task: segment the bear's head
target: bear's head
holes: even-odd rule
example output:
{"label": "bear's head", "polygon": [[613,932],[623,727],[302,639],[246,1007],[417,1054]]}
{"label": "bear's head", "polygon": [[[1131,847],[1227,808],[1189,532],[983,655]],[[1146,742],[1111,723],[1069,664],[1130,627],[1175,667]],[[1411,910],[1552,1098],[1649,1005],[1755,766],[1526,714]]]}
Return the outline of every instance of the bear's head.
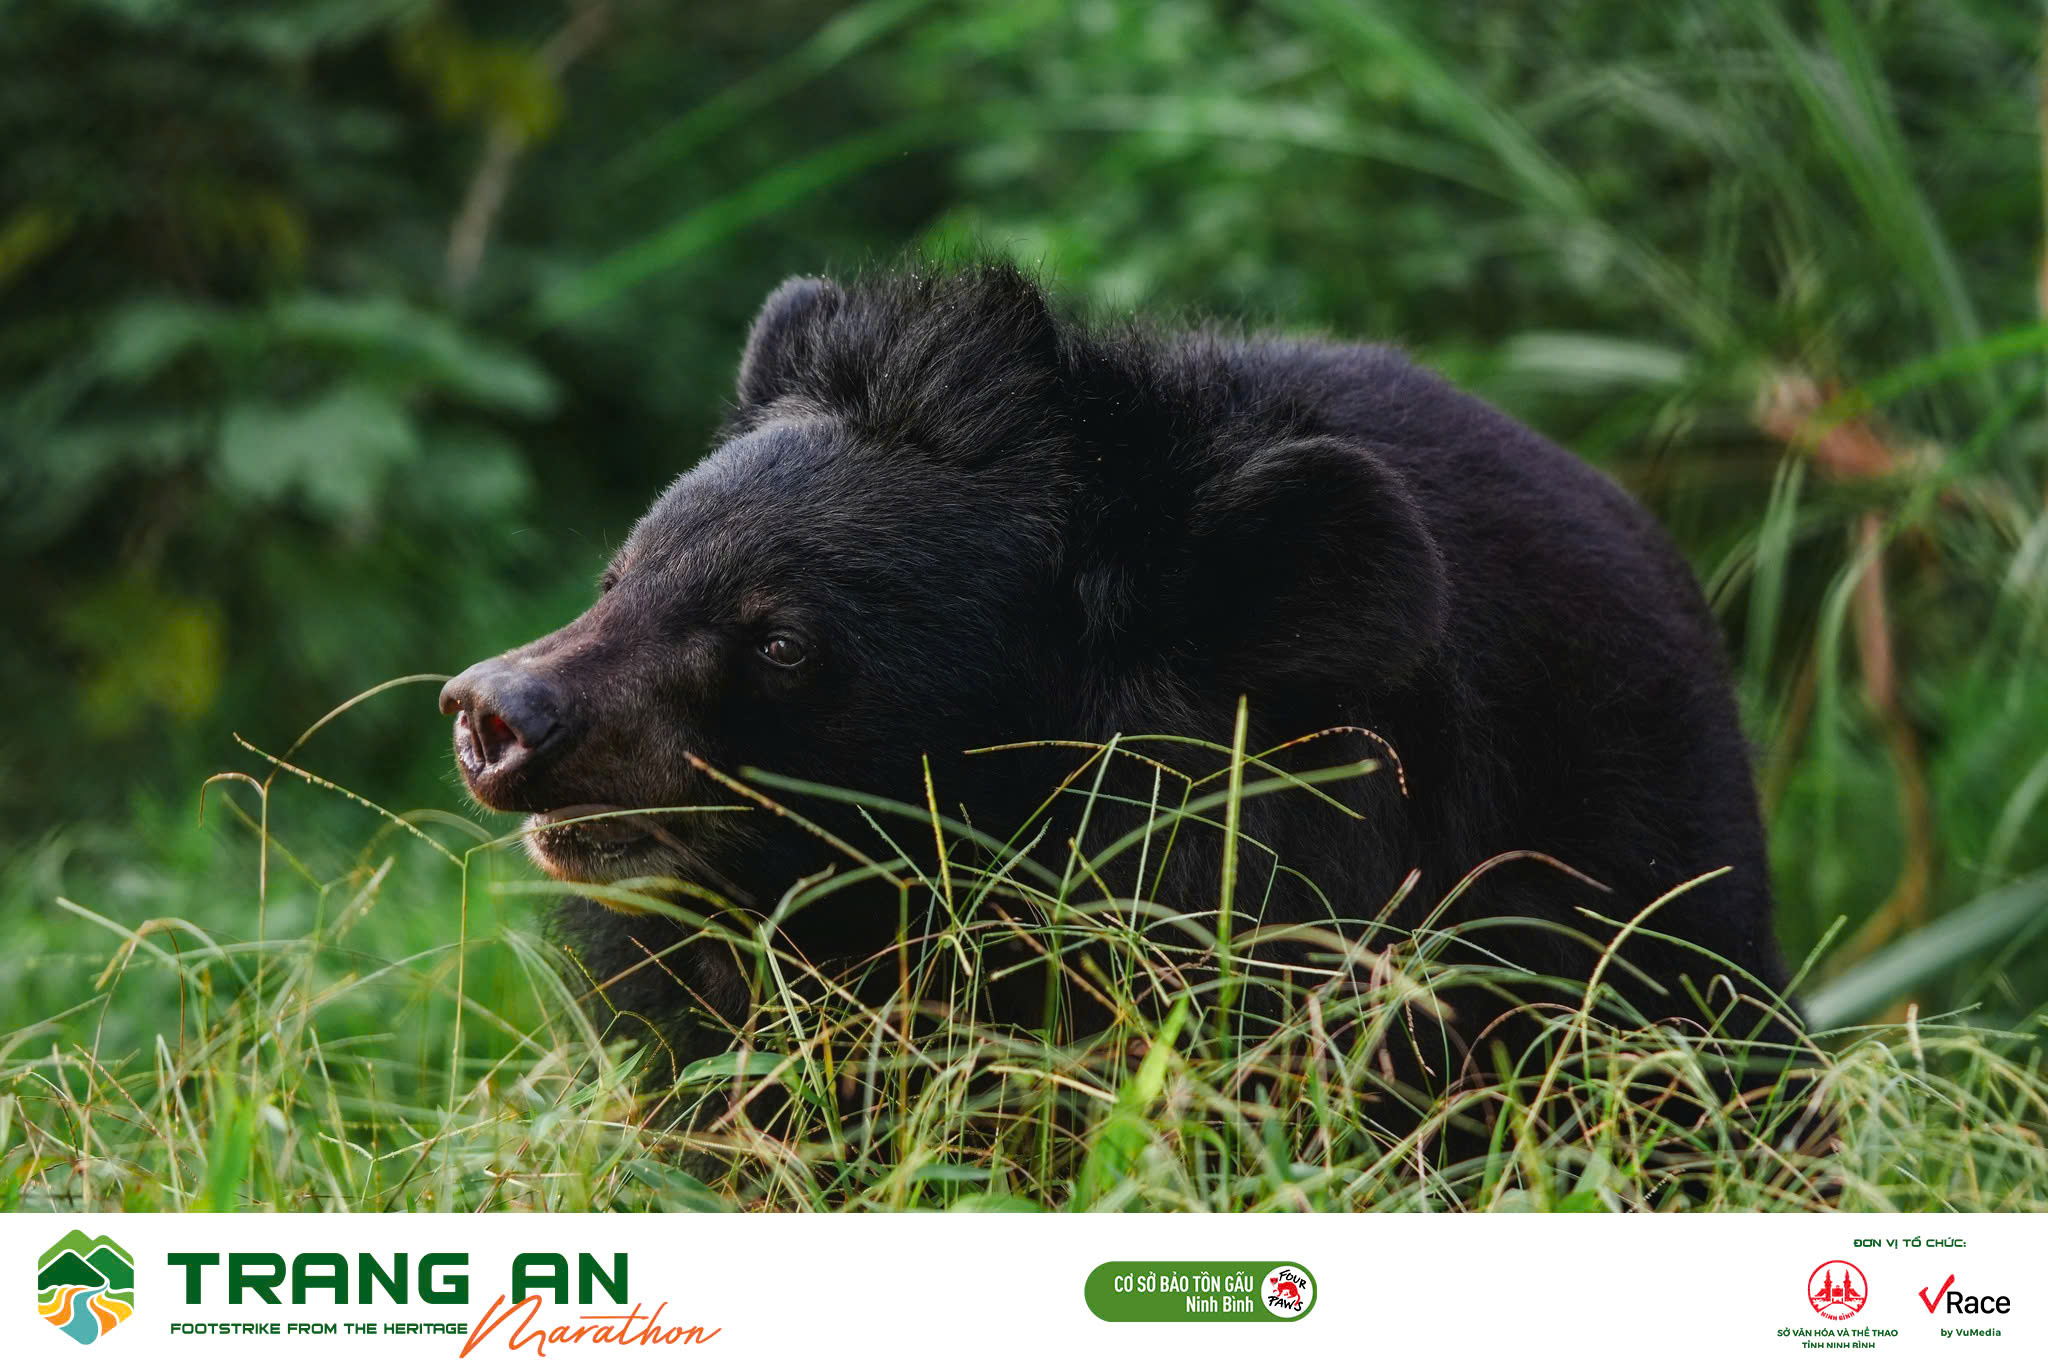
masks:
{"label": "bear's head", "polygon": [[[806,831],[717,780],[753,770],[922,805],[929,780],[947,809],[1001,835],[1016,832],[1047,792],[1017,765],[962,757],[994,745],[1142,733],[1228,737],[1239,697],[1289,733],[1359,719],[1374,695],[1402,686],[1425,662],[1442,627],[1446,592],[1437,550],[1403,482],[1366,447],[1324,428],[1312,407],[1259,392],[1251,365],[1234,384],[1231,356],[1259,344],[1214,337],[1090,332],[1057,316],[1035,284],[1007,267],[897,274],[851,285],[792,279],[768,299],[744,352],[734,409],[716,450],[666,489],[623,543],[588,611],[555,633],[467,669],[442,691],[463,779],[482,804],[530,814],[526,847],[549,874],[589,884],[648,874],[682,877],[763,909],[834,857]],[[1074,766],[1069,751],[1051,755],[1046,773]]]}

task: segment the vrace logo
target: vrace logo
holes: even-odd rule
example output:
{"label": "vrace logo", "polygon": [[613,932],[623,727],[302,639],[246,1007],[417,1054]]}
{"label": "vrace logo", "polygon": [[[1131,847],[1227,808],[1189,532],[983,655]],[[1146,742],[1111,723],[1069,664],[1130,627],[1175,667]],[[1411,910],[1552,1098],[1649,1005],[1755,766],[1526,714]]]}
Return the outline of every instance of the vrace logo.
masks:
{"label": "vrace logo", "polygon": [[2011,1312],[2011,1300],[2009,1295],[1973,1294],[1954,1289],[1957,1276],[1950,1274],[1939,1288],[1923,1287],[1919,1292],[1920,1299],[1930,1315],[1940,1311],[1960,1315],[2001,1315]]}
{"label": "vrace logo", "polygon": [[38,1311],[44,1319],[82,1344],[91,1344],[130,1317],[134,1307],[134,1261],[128,1253],[108,1237],[90,1238],[74,1230],[45,1251],[38,1261]]}

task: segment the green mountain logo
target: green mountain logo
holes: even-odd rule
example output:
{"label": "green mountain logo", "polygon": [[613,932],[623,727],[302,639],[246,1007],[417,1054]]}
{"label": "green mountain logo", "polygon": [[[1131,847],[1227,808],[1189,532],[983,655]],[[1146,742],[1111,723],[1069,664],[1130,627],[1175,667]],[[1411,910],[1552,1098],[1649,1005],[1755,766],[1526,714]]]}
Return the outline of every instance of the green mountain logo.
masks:
{"label": "green mountain logo", "polygon": [[38,1260],[38,1312],[44,1319],[82,1344],[90,1344],[126,1320],[134,1310],[134,1261],[126,1250],[107,1237],[90,1238],[75,1230],[47,1249]]}

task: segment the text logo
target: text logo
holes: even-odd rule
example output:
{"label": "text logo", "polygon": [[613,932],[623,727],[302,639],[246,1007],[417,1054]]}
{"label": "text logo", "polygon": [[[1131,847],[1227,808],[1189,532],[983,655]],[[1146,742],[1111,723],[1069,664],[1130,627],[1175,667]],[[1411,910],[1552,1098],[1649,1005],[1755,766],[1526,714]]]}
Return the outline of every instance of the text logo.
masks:
{"label": "text logo", "polygon": [[1945,1308],[1948,1313],[1965,1315],[2002,1314],[2010,1312],[2010,1297],[2005,1295],[1976,1295],[1953,1290],[1957,1278],[1951,1273],[1938,1289],[1921,1288],[1919,1297],[1929,1313],[1933,1314]]}
{"label": "text logo", "polygon": [[1815,1311],[1827,1319],[1839,1321],[1852,1317],[1864,1307],[1868,1297],[1867,1279],[1859,1268],[1846,1261],[1834,1260],[1822,1264],[1811,1273],[1807,1288],[1809,1302]]}
{"label": "text logo", "polygon": [[91,1344],[130,1317],[134,1307],[134,1261],[128,1253],[108,1237],[90,1238],[74,1230],[44,1252],[38,1262],[38,1311],[44,1319],[82,1344]]}
{"label": "text logo", "polygon": [[1264,1305],[1282,1319],[1297,1318],[1306,1314],[1314,1302],[1315,1288],[1312,1278],[1300,1266],[1284,1265],[1268,1271],[1264,1277]]}

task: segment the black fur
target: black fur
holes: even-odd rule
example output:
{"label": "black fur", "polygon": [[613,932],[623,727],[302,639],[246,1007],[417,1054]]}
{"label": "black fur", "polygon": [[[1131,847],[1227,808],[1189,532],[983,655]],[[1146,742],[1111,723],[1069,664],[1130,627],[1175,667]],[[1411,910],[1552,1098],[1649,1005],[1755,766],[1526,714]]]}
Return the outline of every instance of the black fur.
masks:
{"label": "black fur", "polygon": [[[1015,832],[1076,757],[1069,749],[969,759],[962,751],[1012,741],[1164,733],[1228,742],[1240,696],[1248,698],[1253,750],[1336,726],[1369,727],[1400,759],[1336,791],[1362,818],[1305,795],[1251,803],[1244,828],[1302,875],[1275,881],[1266,921],[1329,921],[1356,933],[1419,871],[1392,920],[1413,926],[1465,875],[1496,855],[1534,850],[1609,888],[1605,893],[1533,859],[1495,867],[1449,907],[1452,920],[1525,915],[1575,930],[1495,929],[1480,944],[1572,982],[1585,980],[1609,931],[1577,906],[1624,922],[1686,879],[1728,868],[1653,916],[1627,958],[1663,990],[1635,986],[1648,1013],[1699,1020],[1726,1005],[1731,985],[1687,943],[1736,965],[1738,990],[1782,987],[1755,790],[1714,624],[1688,569],[1646,513],[1613,483],[1545,440],[1386,348],[1307,340],[1087,329],[1056,314],[1035,284],[1007,267],[912,271],[846,284],[793,279],[770,296],[745,351],[736,406],[718,449],[661,495],[616,559],[609,589],[577,623],[505,657],[571,699],[574,737],[487,801],[536,812],[590,801],[637,807],[731,801],[686,756],[734,773],[745,766],[922,803],[927,754],[942,798],[997,835]],[[764,912],[796,881],[844,858],[784,820],[704,815],[668,822],[665,838],[629,857],[559,839],[538,851],[581,879],[670,871]],[[621,1007],[655,1020],[678,1017],[691,997],[729,1017],[745,986],[723,955],[693,948],[644,969],[682,930],[580,901],[562,913],[561,930]],[[795,917],[788,933],[814,957],[855,956],[886,943],[896,909],[850,896]],[[1157,899],[1187,911],[1215,905],[1215,846],[1195,839],[1177,855]],[[1374,739],[1345,730],[1287,752],[1297,769],[1386,754]],[[805,662],[778,668],[757,647],[778,632],[801,640]],[[1047,848],[1063,848],[1073,805],[1054,806]]]}

